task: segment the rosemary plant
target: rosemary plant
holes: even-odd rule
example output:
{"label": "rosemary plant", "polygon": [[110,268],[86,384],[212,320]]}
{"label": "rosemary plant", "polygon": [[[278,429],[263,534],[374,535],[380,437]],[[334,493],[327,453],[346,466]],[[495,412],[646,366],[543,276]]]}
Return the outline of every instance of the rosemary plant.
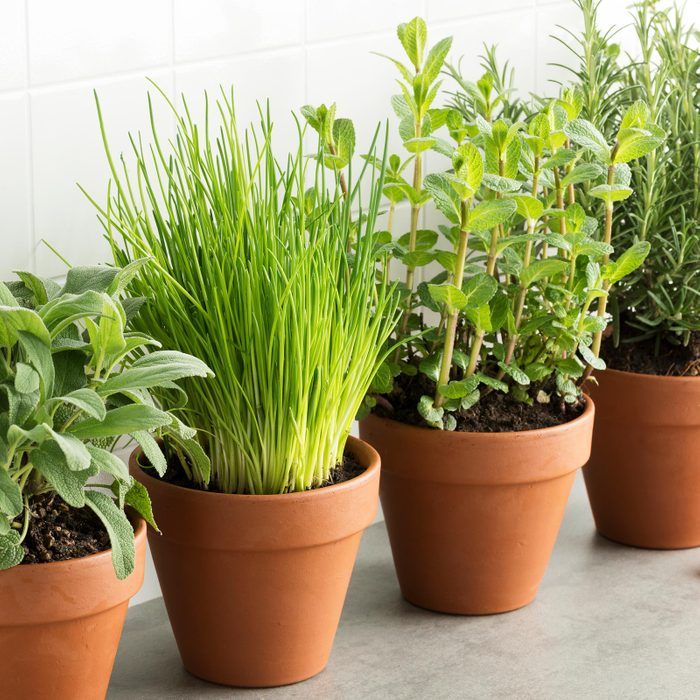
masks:
{"label": "rosemary plant", "polygon": [[119,436],[130,435],[139,442],[161,475],[167,464],[156,437],[162,438],[205,471],[209,462],[193,438],[195,432],[155,404],[150,392],[185,377],[203,377],[211,373],[203,362],[180,352],[150,350],[159,344],[147,335],[126,330],[129,316],[137,312],[142,300],[133,298],[121,299],[123,289],[146,261],[141,258],[123,269],[103,267],[71,268],[63,287],[25,272],[18,273],[20,280],[0,285],[0,570],[20,564],[26,555],[23,546],[28,531],[34,499],[44,494],[55,493],[73,508],[90,508],[100,517],[110,537],[114,567],[118,578],[124,578],[134,569],[133,529],[123,509],[130,505],[154,526],[149,497],[144,487],[131,477],[124,463],[109,450]]}
{"label": "rosemary plant", "polygon": [[[381,387],[376,381],[368,405],[380,402],[384,412],[399,414],[409,421],[416,411],[429,426],[453,430],[489,394],[498,390],[523,403],[554,403],[565,414],[568,406],[581,405],[581,385],[592,369],[605,366],[599,356],[602,333],[607,324],[606,303],[612,286],[641,266],[650,246],[645,240],[614,250],[611,240],[615,204],[631,196],[629,163],[653,151],[664,138],[642,101],[629,106],[614,137],[609,142],[591,122],[581,118],[582,92],[568,88],[525,121],[512,121],[504,116],[513,83],[497,70],[495,59],[487,65],[487,73],[477,84],[459,92],[434,121],[445,125],[454,144],[450,148],[452,167],[446,172],[428,174],[415,197],[421,201],[430,196],[448,223],[440,229],[450,247],[436,250],[437,232],[422,232],[422,265],[435,261],[444,268],[440,274],[416,287],[422,308],[410,309],[409,329],[417,329],[386,366]],[[406,92],[392,99],[397,112],[412,111],[412,95]],[[604,212],[602,228],[597,218],[598,206],[589,202],[602,199]],[[428,309],[440,317],[436,326],[425,325]],[[444,153],[446,143],[435,137],[429,147]],[[507,113],[526,114],[515,105]]]}
{"label": "rosemary plant", "polygon": [[640,99],[649,106],[649,117],[669,135],[664,147],[650,153],[632,174],[632,185],[638,194],[618,205],[613,228],[613,243],[624,248],[637,240],[651,242],[651,252],[643,267],[613,290],[609,304],[614,320],[613,344],[642,342],[656,354],[672,346],[696,345],[688,353],[688,363],[678,373],[698,373],[700,369],[700,183],[700,56],[694,27],[685,25],[680,9],[663,10],[652,0],[638,2],[631,11],[637,42],[630,55],[622,58],[614,40],[616,29],[601,29],[598,14],[599,0],[576,0],[583,14],[585,32],[574,41],[566,39],[576,56],[575,76],[583,95],[583,115],[597,120],[607,138],[619,128],[619,115]]}
{"label": "rosemary plant", "polygon": [[[327,484],[342,457],[346,440],[363,397],[386,353],[385,344],[397,320],[397,293],[387,282],[375,286],[375,223],[381,196],[382,177],[367,166],[355,182],[349,157],[342,188],[327,180],[322,156],[317,161],[303,156],[301,126],[297,149],[284,164],[274,160],[270,117],[262,113],[260,128],[238,133],[233,97],[223,92],[216,105],[222,124],[214,134],[207,118],[201,126],[192,121],[185,101],[181,112],[170,102],[178,131],[172,143],[166,145],[153,127],[151,150],[146,150],[139,139],[132,139],[136,178],[121,170],[110,153],[101,112],[100,123],[115,190],[100,211],[115,258],[120,264],[147,254],[155,261],[132,280],[130,290],[149,299],[138,320],[140,328],[151,330],[164,345],[202,357],[217,374],[213,381],[187,384],[189,422],[200,430],[201,441],[212,462],[211,485],[227,493],[270,494],[299,491]],[[368,202],[363,206],[360,183],[371,169]],[[192,480],[206,486],[209,476],[192,466]]]}

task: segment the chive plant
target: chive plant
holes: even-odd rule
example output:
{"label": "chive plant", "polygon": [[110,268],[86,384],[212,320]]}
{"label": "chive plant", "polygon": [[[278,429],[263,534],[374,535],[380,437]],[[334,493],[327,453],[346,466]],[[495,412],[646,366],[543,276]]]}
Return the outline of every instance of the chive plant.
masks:
{"label": "chive plant", "polygon": [[[460,78],[450,105],[430,120],[446,127],[451,143],[434,134],[428,147],[441,153],[449,152],[452,166],[445,172],[428,173],[415,197],[422,202],[429,196],[446,219],[440,230],[448,247],[440,247],[438,232],[422,231],[420,265],[437,263],[443,271],[417,286],[418,307],[408,306],[410,338],[380,371],[366,406],[380,402],[383,411],[447,430],[457,429],[467,414],[496,390],[522,403],[552,403],[566,420],[567,407],[580,407],[583,400],[581,385],[593,369],[605,367],[599,356],[601,337],[607,323],[607,299],[613,286],[641,265],[650,248],[647,240],[613,248],[612,223],[616,204],[632,196],[630,163],[658,148],[664,136],[642,101],[629,106],[614,136],[608,141],[594,124],[581,117],[583,94],[577,89],[563,89],[557,99],[541,100],[541,110],[520,108],[512,97],[510,74],[498,71],[494,50],[490,51],[485,74],[475,85]],[[412,111],[412,95],[405,91],[391,100],[398,114]],[[437,324],[429,325],[427,311],[435,312]],[[595,200],[603,200],[603,214],[600,218]]]}
{"label": "chive plant", "polygon": [[[387,350],[385,344],[397,320],[398,295],[386,281],[376,285],[375,224],[381,197],[382,175],[366,166],[355,181],[349,159],[341,185],[328,176],[323,157],[309,160],[302,152],[303,129],[298,125],[298,146],[283,164],[274,159],[271,118],[261,109],[260,127],[238,132],[232,94],[223,91],[215,106],[222,124],[213,132],[208,115],[201,125],[193,121],[184,98],[181,111],[168,100],[178,130],[173,141],[165,144],[153,125],[151,149],[132,137],[135,177],[119,167],[110,151],[101,112],[100,123],[113,180],[113,193],[99,209],[115,259],[121,263],[147,254],[154,262],[131,282],[133,293],[149,297],[138,322],[168,347],[191,353],[207,361],[217,378],[185,386],[190,400],[186,409],[189,422],[198,429],[211,460],[211,486],[228,493],[276,494],[327,485],[341,459],[354,416]],[[365,207],[359,186],[367,174],[371,180]],[[192,465],[192,480],[205,487],[208,479]]]}
{"label": "chive plant", "polygon": [[651,242],[651,253],[642,267],[612,291],[609,304],[613,319],[613,345],[644,342],[655,354],[671,346],[696,346],[682,372],[697,373],[700,362],[700,171],[700,55],[692,26],[687,26],[679,9],[662,10],[651,0],[640,1],[630,12],[636,40],[630,55],[623,57],[616,41],[616,28],[605,29],[600,26],[598,0],[576,0],[584,19],[583,35],[563,37],[563,41],[574,52],[576,63],[573,72],[583,96],[583,115],[599,124],[604,135],[609,138],[619,127],[621,115],[640,99],[647,104],[649,119],[655,121],[669,135],[664,146],[646,156],[632,174],[632,184],[638,195],[618,204],[614,222],[613,244],[625,247],[638,240]]}

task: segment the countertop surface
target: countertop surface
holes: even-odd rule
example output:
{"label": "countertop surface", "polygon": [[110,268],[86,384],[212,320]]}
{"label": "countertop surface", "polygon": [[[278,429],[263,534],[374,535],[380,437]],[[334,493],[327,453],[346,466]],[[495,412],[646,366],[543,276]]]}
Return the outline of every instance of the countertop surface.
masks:
{"label": "countertop surface", "polygon": [[323,673],[304,683],[277,689],[253,690],[230,689],[197,680],[182,668],[161,599],[130,608],[108,695],[109,700],[224,698],[300,698],[311,699],[416,698],[653,699],[700,698],[700,550],[648,551],[616,545],[596,535],[581,476],[576,481],[549,568],[535,602],[519,611],[494,616],[464,617],[431,613],[412,606],[400,597],[384,524],[375,524],[365,533],[329,664]]}

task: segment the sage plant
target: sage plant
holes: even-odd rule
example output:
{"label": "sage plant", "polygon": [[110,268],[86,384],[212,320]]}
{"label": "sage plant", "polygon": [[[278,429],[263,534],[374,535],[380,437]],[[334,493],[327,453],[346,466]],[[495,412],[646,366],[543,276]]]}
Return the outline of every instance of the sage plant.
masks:
{"label": "sage plant", "polygon": [[115,572],[120,580],[132,572],[135,562],[134,531],[124,511],[128,505],[155,527],[147,490],[130,475],[125,464],[109,450],[118,438],[129,434],[142,448],[154,469],[164,475],[167,465],[158,438],[179,455],[184,463],[196,464],[201,472],[209,469],[208,459],[194,439],[195,431],[156,404],[150,392],[161,388],[177,389],[175,382],[185,377],[206,377],[212,373],[203,362],[180,352],[158,349],[159,343],[147,334],[128,330],[144,299],[123,297],[124,286],[149,263],[141,257],[122,269],[103,266],[70,268],[64,285],[19,271],[19,280],[0,285],[0,570],[22,563],[33,501],[44,493],[57,493],[72,509],[89,508],[97,514],[109,535]]}

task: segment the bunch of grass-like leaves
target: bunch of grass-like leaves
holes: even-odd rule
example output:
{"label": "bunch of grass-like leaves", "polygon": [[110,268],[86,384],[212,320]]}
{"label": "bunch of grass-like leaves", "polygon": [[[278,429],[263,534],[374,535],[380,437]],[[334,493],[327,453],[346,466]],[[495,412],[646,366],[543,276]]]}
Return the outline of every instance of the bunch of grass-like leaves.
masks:
{"label": "bunch of grass-like leaves", "polygon": [[[188,421],[199,429],[203,445],[212,460],[212,485],[225,492],[272,494],[309,489],[327,483],[342,456],[354,417],[382,359],[383,348],[396,320],[397,295],[387,283],[375,286],[375,224],[383,180],[372,173],[367,206],[362,207],[360,188],[348,166],[343,186],[347,197],[330,177],[327,183],[323,157],[313,160],[303,156],[301,127],[297,147],[283,164],[276,160],[271,146],[272,130],[268,116],[262,115],[260,128],[238,132],[232,96],[223,92],[216,104],[221,126],[210,131],[209,120],[194,124],[185,103],[181,113],[170,103],[178,129],[174,140],[167,145],[153,128],[151,151],[133,139],[136,178],[118,170],[105,143],[117,192],[101,210],[116,260],[122,263],[148,254],[155,261],[132,281],[130,290],[149,299],[138,321],[165,345],[203,357],[217,375],[213,381],[188,384]],[[192,468],[192,480],[206,485],[209,476]]]}
{"label": "bunch of grass-like leaves", "polygon": [[659,3],[645,0],[634,6],[631,17],[638,42],[629,55],[622,57],[615,41],[616,29],[601,29],[598,15],[599,0],[576,0],[583,13],[585,30],[582,36],[567,37],[566,41],[579,59],[574,71],[584,97],[583,114],[597,120],[608,139],[618,128],[620,115],[639,99],[649,105],[650,117],[669,135],[663,147],[649,154],[632,174],[632,184],[638,195],[621,203],[617,209],[613,230],[613,244],[625,247],[638,240],[651,242],[651,252],[643,266],[613,291],[610,305],[615,323],[615,343],[653,339],[657,352],[663,344],[689,344],[692,334],[700,331],[700,56],[695,29],[685,25],[681,10],[661,10]]}
{"label": "bunch of grass-like leaves", "polygon": [[185,377],[206,376],[210,372],[203,362],[177,351],[144,351],[159,344],[146,334],[126,331],[128,316],[138,311],[139,299],[120,300],[123,288],[144,263],[142,258],[124,269],[103,267],[71,268],[63,287],[28,273],[18,273],[21,280],[0,285],[0,570],[15,566],[25,557],[22,543],[27,533],[33,498],[52,491],[74,508],[90,507],[101,519],[110,537],[114,567],[118,578],[125,578],[134,568],[133,529],[123,510],[127,505],[137,510],[154,526],[147,490],[130,476],[124,463],[107,449],[119,436],[130,435],[139,442],[161,474],[167,465],[153,431],[206,469],[206,459],[193,439],[195,431],[184,426],[175,416],[157,407],[149,393]]}
{"label": "bunch of grass-like leaves", "polygon": [[[447,221],[440,229],[449,247],[437,248],[438,232],[420,231],[417,248],[423,254],[417,265],[439,264],[444,271],[416,288],[417,303],[409,302],[407,330],[416,330],[378,376],[386,380],[382,387],[375,381],[374,394],[383,394],[384,410],[391,410],[391,401],[415,395],[412,385],[431,390],[420,398],[417,410],[429,426],[450,429],[457,427],[459,415],[468,411],[491,391],[502,391],[525,403],[557,401],[563,407],[580,402],[582,382],[592,369],[605,366],[599,358],[601,335],[606,326],[606,303],[611,287],[640,266],[650,248],[647,241],[613,249],[611,239],[614,204],[631,196],[629,163],[657,148],[663,137],[643,102],[634,103],[623,116],[621,126],[610,143],[590,121],[581,119],[582,93],[565,89],[558,99],[543,101],[543,109],[521,122],[501,116],[507,101],[497,89],[511,90],[510,82],[488,74],[456,98],[458,106],[440,110],[432,121],[445,125],[453,143],[450,148],[451,166],[446,172],[428,174],[414,197],[421,202],[430,196]],[[410,111],[411,95],[405,93],[392,99],[396,112]],[[592,200],[602,200],[604,215],[598,220],[599,206],[582,206]],[[439,316],[437,326],[427,326],[428,310]],[[429,147],[445,152],[445,143],[435,137]]]}

